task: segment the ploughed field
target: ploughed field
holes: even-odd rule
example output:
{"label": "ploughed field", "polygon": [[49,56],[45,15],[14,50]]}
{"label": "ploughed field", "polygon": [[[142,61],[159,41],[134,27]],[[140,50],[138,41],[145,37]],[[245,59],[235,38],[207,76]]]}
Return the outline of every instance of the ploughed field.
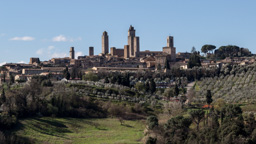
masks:
{"label": "ploughed field", "polygon": [[20,136],[27,138],[31,140],[35,143],[64,144],[62,143],[71,144],[80,144],[84,143],[93,144],[117,144],[121,143],[133,144],[142,143],[141,140],[143,137],[143,133],[145,126],[144,121],[132,121],[124,120],[124,123],[121,125],[120,121],[116,118],[94,119],[65,118],[41,117],[43,118],[31,118],[23,120],[20,120],[20,125],[18,129],[15,133]]}

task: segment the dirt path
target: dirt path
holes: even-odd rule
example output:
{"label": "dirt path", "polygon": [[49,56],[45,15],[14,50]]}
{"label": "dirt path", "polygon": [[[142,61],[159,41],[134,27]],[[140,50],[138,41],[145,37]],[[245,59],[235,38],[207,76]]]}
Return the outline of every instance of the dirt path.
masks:
{"label": "dirt path", "polygon": [[195,82],[191,82],[192,83],[188,83],[187,87],[186,85],[187,92],[194,86]]}

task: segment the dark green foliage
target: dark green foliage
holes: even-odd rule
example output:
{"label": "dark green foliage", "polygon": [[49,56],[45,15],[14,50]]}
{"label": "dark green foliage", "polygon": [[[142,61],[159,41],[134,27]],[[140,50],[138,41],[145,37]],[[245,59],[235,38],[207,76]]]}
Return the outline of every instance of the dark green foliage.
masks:
{"label": "dark green foliage", "polygon": [[153,93],[156,91],[156,84],[153,79],[150,79],[149,83],[149,87],[152,94]]}
{"label": "dark green foliage", "polygon": [[149,82],[146,82],[145,87],[145,91],[148,92],[149,92],[150,88]]}
{"label": "dark green foliage", "polygon": [[165,64],[165,69],[170,70],[170,67],[168,59],[166,59]]}
{"label": "dark green foliage", "polygon": [[149,129],[151,130],[158,126],[158,118],[155,116],[149,116],[147,119],[147,124]]}
{"label": "dark green foliage", "polygon": [[167,142],[168,140],[168,143],[184,143],[186,140],[189,133],[189,126],[190,126],[192,122],[190,118],[185,118],[182,116],[178,116],[173,118],[172,118],[169,120],[167,122],[164,126],[165,132],[165,137]]}
{"label": "dark green foliage", "polygon": [[14,77],[11,73],[10,77],[10,81],[9,82],[11,86],[15,81]]}
{"label": "dark green foliage", "polygon": [[127,86],[129,87],[130,85],[129,74],[111,74],[110,76],[109,74],[110,80],[110,82],[114,84],[117,84]]}
{"label": "dark green foliage", "polygon": [[217,47],[213,45],[204,45],[203,47],[202,45],[201,51],[206,54],[208,51],[212,51]]}
{"label": "dark green foliage", "polygon": [[157,140],[156,138],[149,137],[146,142],[146,144],[156,144]]}
{"label": "dark green foliage", "polygon": [[211,104],[213,100],[212,99],[211,90],[207,90],[206,101],[209,106]]}
{"label": "dark green foliage", "polygon": [[235,57],[250,56],[251,54],[251,52],[249,50],[245,48],[241,48],[237,46],[233,45],[229,45],[227,46],[221,46],[219,49],[215,50],[215,57],[219,59],[225,59],[227,57]]}
{"label": "dark green foliage", "polygon": [[77,79],[82,79],[82,75],[81,70],[77,67],[73,67],[71,71],[70,77],[73,79],[79,78]]}
{"label": "dark green foliage", "polygon": [[2,104],[6,102],[6,100],[5,91],[3,87],[0,99],[0,103]]}
{"label": "dark green foliage", "polygon": [[177,96],[179,95],[179,89],[177,84],[176,83],[174,90],[174,95]]}
{"label": "dark green foliage", "polygon": [[[206,143],[212,144],[219,143],[224,144],[243,143],[247,143],[251,144],[256,142],[256,131],[255,126],[256,122],[253,114],[250,114],[244,118],[243,118],[241,110],[239,106],[235,105],[228,105],[223,108],[222,113],[218,111],[211,108],[209,113],[210,125],[203,125],[203,120],[205,113],[203,110],[192,110],[190,113],[192,119],[188,119],[181,116],[175,117],[169,120],[164,126],[165,133],[164,138],[167,143],[178,143],[193,144]],[[197,128],[189,129],[192,120],[196,123]],[[220,126],[219,122],[220,114],[222,114],[223,119],[224,119]],[[198,127],[200,123],[201,128]]]}
{"label": "dark green foliage", "polygon": [[192,68],[196,66],[199,67],[201,66],[201,62],[199,53],[195,52],[194,52],[189,59],[188,66],[188,68]]}
{"label": "dark green foliage", "polygon": [[0,115],[0,130],[7,129],[8,129],[14,126],[17,122],[17,118],[16,116],[11,114],[7,112],[2,112]]}
{"label": "dark green foliage", "polygon": [[200,110],[193,110],[189,112],[191,113],[189,113],[191,117],[191,118],[193,121],[197,126],[197,130],[199,130],[199,126],[200,122],[204,119],[205,113],[203,110],[199,109]]}
{"label": "dark green foliage", "polygon": [[97,75],[91,72],[87,73],[87,74],[83,76],[83,80],[92,81],[98,81],[99,79]]}
{"label": "dark green foliage", "polygon": [[70,74],[68,68],[67,66],[63,72],[64,79],[65,77],[68,81],[70,78]]}
{"label": "dark green foliage", "polygon": [[161,70],[162,69],[160,64],[157,65],[157,70]]}
{"label": "dark green foliage", "polygon": [[222,109],[221,112],[224,118],[227,119],[232,119],[236,117],[237,117],[242,114],[242,109],[237,105],[228,105]]}
{"label": "dark green foliage", "polygon": [[46,87],[50,87],[54,85],[52,84],[51,80],[47,79],[49,80],[46,80],[42,81],[41,85]]}
{"label": "dark green foliage", "polygon": [[105,78],[104,82],[107,83],[109,83],[109,81],[108,77],[105,77]]}
{"label": "dark green foliage", "polygon": [[245,117],[245,123],[246,121],[245,130],[248,135],[252,133],[255,129],[256,128],[256,124],[255,117],[253,113],[250,113],[249,115]]}

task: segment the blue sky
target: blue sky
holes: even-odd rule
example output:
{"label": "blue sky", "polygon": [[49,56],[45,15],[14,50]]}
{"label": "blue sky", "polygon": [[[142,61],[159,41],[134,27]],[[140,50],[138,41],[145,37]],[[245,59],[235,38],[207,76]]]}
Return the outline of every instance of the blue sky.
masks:
{"label": "blue sky", "polygon": [[59,57],[68,56],[69,47],[74,46],[77,55],[88,55],[89,46],[95,46],[95,54],[101,53],[101,35],[105,30],[109,33],[110,47],[124,48],[122,47],[127,44],[127,34],[129,26],[132,25],[136,28],[136,35],[140,37],[140,42],[141,50],[162,50],[162,47],[166,45],[166,39],[168,35],[174,36],[174,43],[177,52],[181,52],[190,51],[194,45],[198,51],[205,44],[215,44],[217,47],[230,44],[248,48],[254,53],[256,52],[255,41],[256,43],[256,0],[216,0],[212,1],[208,0],[133,0],[126,1],[122,0],[45,0],[38,1],[32,0],[24,0],[20,1],[16,0],[0,0],[0,63],[7,62],[24,62],[28,63],[30,57],[38,57],[42,60],[47,60],[53,57]]}

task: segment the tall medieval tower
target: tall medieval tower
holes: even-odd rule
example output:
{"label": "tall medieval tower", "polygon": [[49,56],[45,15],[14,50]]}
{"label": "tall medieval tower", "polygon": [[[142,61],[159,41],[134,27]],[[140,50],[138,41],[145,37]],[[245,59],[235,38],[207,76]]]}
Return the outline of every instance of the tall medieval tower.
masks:
{"label": "tall medieval tower", "polygon": [[139,37],[136,37],[135,30],[133,26],[131,25],[128,32],[128,37],[129,53],[129,57],[138,57],[139,51],[140,53],[140,48]]}
{"label": "tall medieval tower", "polygon": [[172,36],[168,36],[167,39],[167,46],[165,47],[163,47],[163,52],[167,53],[167,54],[171,55],[171,61],[175,62],[176,60],[176,48],[174,46],[174,41]]}
{"label": "tall medieval tower", "polygon": [[109,52],[109,42],[108,35],[106,31],[104,31],[102,37],[102,54],[108,54]]}
{"label": "tall medieval tower", "polygon": [[75,54],[74,47],[70,47],[70,59],[75,59]]}

